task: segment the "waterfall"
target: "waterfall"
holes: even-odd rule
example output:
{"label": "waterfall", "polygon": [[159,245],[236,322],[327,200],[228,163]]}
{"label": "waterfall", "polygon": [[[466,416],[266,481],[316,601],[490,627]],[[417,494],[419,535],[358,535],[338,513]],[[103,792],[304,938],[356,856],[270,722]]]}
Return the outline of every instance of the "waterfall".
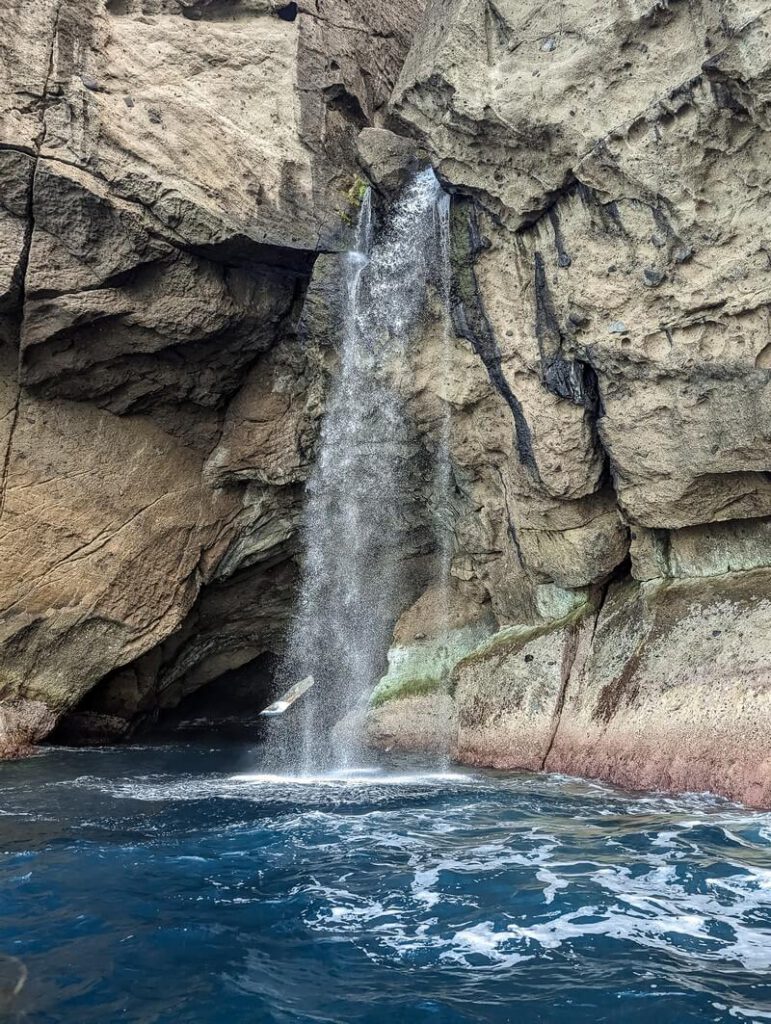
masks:
{"label": "waterfall", "polygon": [[341,717],[362,708],[380,674],[401,598],[400,557],[409,525],[403,505],[406,464],[413,446],[402,401],[389,376],[402,360],[411,331],[423,311],[429,282],[436,279],[438,206],[444,195],[431,169],[416,174],[393,207],[382,229],[375,233],[371,194],[367,194],[360,210],[355,249],[345,256],[344,308],[339,371],[328,398],[317,461],[308,486],[303,530],[304,560],[297,611],[290,629],[282,677],[289,681],[311,673],[317,684],[291,718],[301,726],[288,754],[292,767],[307,771],[327,761],[344,768],[355,754],[344,742],[325,750],[331,726]]}

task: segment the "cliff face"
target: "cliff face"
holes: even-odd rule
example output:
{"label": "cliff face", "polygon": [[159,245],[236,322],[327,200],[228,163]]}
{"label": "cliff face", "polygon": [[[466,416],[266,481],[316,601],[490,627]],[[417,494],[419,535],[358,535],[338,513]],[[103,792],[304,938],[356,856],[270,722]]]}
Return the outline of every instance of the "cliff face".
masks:
{"label": "cliff face", "polygon": [[[771,706],[771,548],[768,543],[771,508],[771,396],[769,310],[771,275],[768,234],[771,59],[768,4],[654,3],[548,5],[480,0],[440,0],[430,3],[392,98],[392,125],[418,140],[453,193],[453,324],[485,364],[490,383],[454,391],[453,457],[464,509],[458,521],[454,574],[459,588],[493,610],[503,632],[434,681],[453,726],[442,741],[463,761],[507,767],[550,768],[609,778],[630,785],[712,789],[756,803],[771,804],[771,762],[766,738]],[[370,725],[375,743],[404,743],[410,733],[438,735],[427,717],[435,708],[424,692],[411,695],[409,663],[430,642],[405,640],[395,650],[403,687],[379,692]]]}
{"label": "cliff face", "polygon": [[[771,5],[761,3],[695,2],[548,5],[510,0],[430,0],[428,6],[336,0],[309,5],[250,0],[12,0],[2,32],[0,294],[4,466],[0,496],[0,695],[6,748],[38,739],[57,724],[75,739],[117,736],[225,673],[278,650],[294,591],[297,522],[330,372],[337,262],[356,212],[357,175],[366,175],[386,198],[417,160],[430,160],[452,197],[452,325],[450,355],[439,356],[441,325],[429,309],[399,381],[423,453],[436,451],[441,409],[450,404],[454,527],[452,615],[430,586],[398,626],[388,675],[376,694],[368,725],[374,743],[446,750],[471,763],[580,772],[634,785],[708,789],[771,806],[771,644],[771,238],[766,238],[771,191]],[[453,656],[436,653],[449,622]]]}
{"label": "cliff face", "polygon": [[314,12],[264,0],[12,0],[2,25],[2,106],[0,114],[3,472],[0,497],[0,694],[6,747],[43,735],[57,718],[89,694],[70,733],[119,734],[137,714],[175,704],[186,691],[277,646],[291,596],[293,534],[323,395],[325,355],[313,343],[297,345],[296,326],[317,252],[345,247],[350,191],[356,180],[355,138],[390,95],[419,9],[330,1]]}

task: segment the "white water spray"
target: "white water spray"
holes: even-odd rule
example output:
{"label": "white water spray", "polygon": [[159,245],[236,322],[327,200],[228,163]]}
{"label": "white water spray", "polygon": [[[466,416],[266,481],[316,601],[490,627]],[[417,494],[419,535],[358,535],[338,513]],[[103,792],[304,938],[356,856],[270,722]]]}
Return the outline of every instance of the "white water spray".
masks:
{"label": "white water spray", "polygon": [[440,397],[442,401],[442,412],[439,425],[437,447],[434,460],[433,497],[434,532],[437,542],[437,586],[441,589],[440,620],[437,625],[441,632],[446,657],[449,657],[448,645],[450,624],[449,600],[453,547],[452,499],[453,477],[451,454],[452,410],[446,391],[449,382],[452,358],[453,332],[450,313],[451,295],[450,212],[450,195],[442,192],[436,204],[438,255],[438,285],[441,308],[442,332],[439,363]]}
{"label": "white water spray", "polygon": [[291,628],[283,674],[287,680],[312,674],[318,683],[296,712],[302,728],[289,757],[293,767],[307,772],[325,763],[346,768],[356,753],[344,742],[334,750],[324,749],[332,724],[345,714],[360,710],[379,676],[400,602],[402,561],[409,521],[404,505],[406,464],[415,449],[400,397],[389,381],[388,370],[403,356],[411,331],[423,311],[429,281],[435,276],[437,256],[437,204],[444,195],[431,169],[415,176],[393,208],[384,229],[375,237],[371,196],[367,194],[360,210],[356,248],[345,257],[345,300],[339,374],[331,390],[322,429],[318,459],[309,484],[304,526],[305,557],[297,613]]}

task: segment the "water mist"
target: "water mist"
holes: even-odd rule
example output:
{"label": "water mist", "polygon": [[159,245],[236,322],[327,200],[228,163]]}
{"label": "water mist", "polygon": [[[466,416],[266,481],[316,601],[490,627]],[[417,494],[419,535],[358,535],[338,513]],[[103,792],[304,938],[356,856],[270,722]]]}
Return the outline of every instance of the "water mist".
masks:
{"label": "water mist", "polygon": [[[309,481],[303,527],[304,558],[297,610],[291,626],[281,676],[287,683],[311,673],[317,684],[281,726],[287,736],[289,765],[296,771],[349,766],[356,753],[349,742],[329,743],[331,726],[345,715],[361,711],[380,674],[400,602],[402,553],[408,525],[404,511],[406,461],[414,447],[401,398],[390,381],[389,369],[403,358],[410,333],[423,311],[429,284],[440,278],[438,292],[449,286],[445,273],[436,274],[446,249],[447,199],[431,169],[418,173],[394,204],[381,229],[375,232],[371,193],[365,196],[358,221],[355,248],[345,256],[344,306],[338,371],[328,398],[315,468]],[[448,428],[442,425],[434,474],[434,490],[446,492],[449,482]],[[449,571],[447,541],[441,540],[439,558]],[[446,312],[447,296],[439,295]]]}

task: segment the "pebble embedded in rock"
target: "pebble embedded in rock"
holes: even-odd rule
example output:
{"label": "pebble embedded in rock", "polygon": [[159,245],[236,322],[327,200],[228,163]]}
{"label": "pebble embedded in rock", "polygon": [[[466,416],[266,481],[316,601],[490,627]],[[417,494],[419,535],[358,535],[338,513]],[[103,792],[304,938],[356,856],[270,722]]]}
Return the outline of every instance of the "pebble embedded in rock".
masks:
{"label": "pebble embedded in rock", "polygon": [[148,112],[148,117],[150,122],[154,124],[160,124],[162,120],[160,111],[156,109],[152,108]]}
{"label": "pebble embedded in rock", "polygon": [[609,333],[622,334],[628,333],[628,329],[624,322],[619,320],[612,323],[609,328]]}
{"label": "pebble embedded in rock", "polygon": [[555,50],[557,46],[556,39],[552,36],[545,40],[540,49],[544,52],[551,52]]}
{"label": "pebble embedded in rock", "polygon": [[645,287],[656,287],[662,283],[665,275],[653,268],[645,268],[643,272],[644,280]]}
{"label": "pebble embedded in rock", "polygon": [[84,87],[90,91],[94,91],[97,92],[103,89],[95,79],[87,75],[81,76],[81,81]]}

